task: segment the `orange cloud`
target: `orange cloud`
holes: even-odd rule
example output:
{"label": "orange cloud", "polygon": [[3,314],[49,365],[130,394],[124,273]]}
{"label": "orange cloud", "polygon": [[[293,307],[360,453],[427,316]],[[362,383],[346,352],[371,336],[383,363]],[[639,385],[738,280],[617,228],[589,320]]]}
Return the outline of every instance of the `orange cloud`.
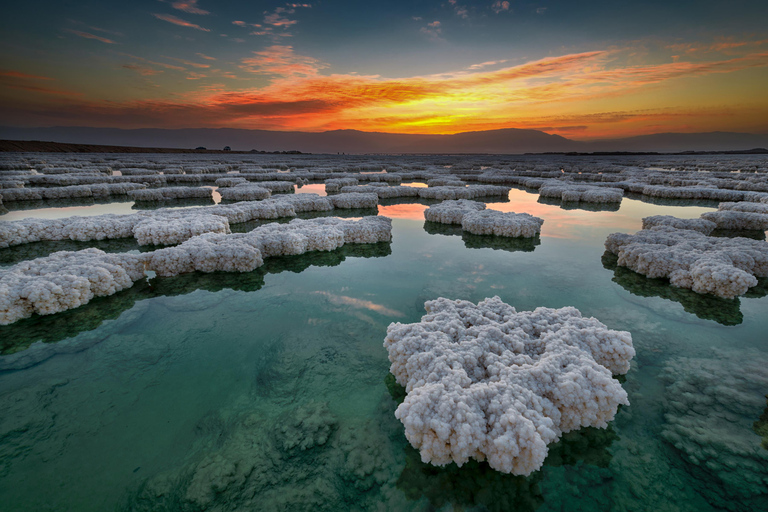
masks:
{"label": "orange cloud", "polygon": [[63,29],[66,31],[83,38],[96,40],[108,44],[119,44],[114,41],[103,37],[101,37],[90,33],[67,29]]}
{"label": "orange cloud", "polygon": [[205,28],[198,25],[181,19],[175,16],[171,15],[159,14],[153,13],[153,16],[159,19],[179,26],[191,28],[206,32],[210,32],[210,29]]}
{"label": "orange cloud", "polygon": [[43,76],[33,75],[11,70],[6,71],[0,71],[0,77],[7,77],[24,79],[45,80],[53,80],[52,78]]}
{"label": "orange cloud", "polygon": [[197,0],[179,0],[181,1],[176,1],[171,4],[173,8],[189,13],[194,14],[205,15],[210,14],[209,11],[204,10],[197,7]]}

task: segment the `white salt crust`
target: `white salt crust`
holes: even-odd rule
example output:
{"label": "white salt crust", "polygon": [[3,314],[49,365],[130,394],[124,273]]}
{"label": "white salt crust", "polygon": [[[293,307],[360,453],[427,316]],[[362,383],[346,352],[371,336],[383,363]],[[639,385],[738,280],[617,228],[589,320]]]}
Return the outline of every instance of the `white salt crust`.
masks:
{"label": "white salt crust", "polygon": [[113,195],[125,195],[145,188],[145,185],[133,183],[115,183],[113,184],[73,185],[74,186],[30,188],[5,188],[0,191],[0,196],[5,201],[16,201],[73,198],[84,197],[105,197]]}
{"label": "white salt crust", "polygon": [[384,343],[391,363],[390,370],[399,384],[406,387],[407,396],[394,415],[404,424],[406,438],[419,451],[424,462],[440,465],[455,462],[460,466],[470,459],[487,460],[491,467],[502,472],[525,476],[541,468],[550,444],[558,440],[562,433],[588,426],[603,428],[613,419],[620,404],[629,405],[626,393],[612,375],[626,373],[635,354],[630,333],[610,330],[594,318],[584,318],[573,306],[559,309],[539,308],[531,312],[518,312],[495,296],[477,304],[440,298],[425,303],[426,314],[419,323],[389,325]]}
{"label": "white salt crust", "polygon": [[328,199],[332,204],[334,208],[345,209],[359,209],[376,208],[378,205],[379,196],[375,193],[344,193],[336,195],[328,196]]}
{"label": "white salt crust", "polygon": [[485,210],[486,206],[484,203],[462,199],[457,200],[447,200],[435,205],[431,206],[424,211],[425,219],[428,221],[446,224],[461,224],[465,215],[469,213]]}
{"label": "white salt crust", "polygon": [[529,238],[538,235],[544,220],[526,213],[502,212],[494,210],[485,210],[465,214],[461,223],[462,229],[476,235],[491,235],[509,237],[522,237]]}
{"label": "white salt crust", "polygon": [[418,197],[420,189],[416,187],[404,186],[389,186],[385,183],[371,183],[371,184],[360,186],[343,186],[340,191],[342,193],[376,193],[380,199],[404,197]]}
{"label": "white salt crust", "polygon": [[271,191],[268,189],[261,186],[261,184],[253,184],[246,182],[242,183],[238,183],[233,186],[229,186],[218,190],[223,200],[240,201],[250,201],[268,199],[271,195]]}
{"label": "white salt crust", "polygon": [[136,190],[127,193],[131,198],[137,201],[158,201],[187,198],[212,198],[212,189],[199,187],[164,187],[160,188]]}
{"label": "white salt crust", "polygon": [[743,294],[758,283],[756,277],[768,277],[768,242],[743,238],[729,238],[711,237],[695,231],[664,226],[641,230],[634,235],[618,233],[610,234],[605,243],[606,249],[618,256],[618,264],[651,278],[669,278],[672,285],[693,290],[698,293],[707,293],[726,298],[732,298]]}
{"label": "white salt crust", "polygon": [[704,219],[682,219],[672,216],[659,215],[646,217],[642,219],[642,229],[650,229],[657,226],[667,226],[679,229],[686,229],[700,232],[707,235],[711,233],[717,226],[715,223]]}
{"label": "white salt crust", "polygon": [[[729,209],[712,212],[705,212],[700,217],[716,224],[718,229],[733,230],[755,230],[764,231],[768,230],[768,213],[759,212],[754,210],[750,211]],[[763,203],[748,203],[757,206],[768,206]]]}
{"label": "white salt crust", "polygon": [[338,178],[334,179],[328,179],[324,181],[326,193],[333,193],[340,192],[343,187],[350,186],[354,186],[358,185],[358,180],[354,178]]}
{"label": "white salt crust", "polygon": [[93,297],[111,295],[130,286],[145,275],[147,269],[161,276],[171,276],[194,271],[211,272],[215,271],[240,272],[251,271],[263,264],[263,258],[282,255],[296,255],[311,251],[330,251],[349,243],[375,243],[389,241],[391,237],[391,220],[387,217],[365,217],[358,221],[335,218],[304,220],[296,219],[287,224],[268,224],[245,234],[207,233],[193,237],[177,246],[140,254],[109,254],[94,248],[73,252],[58,252],[46,257],[24,262],[0,271],[0,324],[9,324],[37,313],[43,315],[55,313],[78,307],[90,301]]}
{"label": "white salt crust", "polygon": [[472,199],[480,197],[505,196],[509,195],[510,187],[491,185],[470,185],[466,187],[442,186],[423,188],[419,188],[419,197],[429,199],[451,200],[460,199]]}
{"label": "white salt crust", "polygon": [[547,184],[538,189],[540,196],[558,198],[566,202],[616,203],[622,201],[624,190],[617,188],[612,188],[584,185],[579,185],[567,182],[563,182],[555,184]]}

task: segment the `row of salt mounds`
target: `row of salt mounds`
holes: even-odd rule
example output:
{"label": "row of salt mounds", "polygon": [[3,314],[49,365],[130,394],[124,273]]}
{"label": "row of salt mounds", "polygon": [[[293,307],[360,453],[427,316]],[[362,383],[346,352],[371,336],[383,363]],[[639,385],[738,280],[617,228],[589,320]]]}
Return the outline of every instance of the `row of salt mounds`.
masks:
{"label": "row of salt mounds", "polygon": [[646,230],[658,226],[666,226],[679,229],[693,230],[708,235],[717,227],[716,223],[702,218],[696,219],[683,219],[672,216],[664,215],[646,217],[642,219],[642,229]]}
{"label": "row of salt mounds", "polygon": [[50,256],[20,263],[4,271],[0,271],[0,324],[5,325],[30,316],[36,313],[42,315],[51,314],[74,308],[87,303],[95,296],[107,296],[129,287],[144,275],[142,263],[137,255],[127,254],[107,254],[100,250],[91,248],[75,252],[64,251],[55,253]]}
{"label": "row of salt mounds", "polygon": [[419,197],[427,199],[453,200],[458,199],[472,199],[480,197],[505,196],[509,194],[510,187],[491,185],[470,185],[466,187],[443,186],[423,188],[419,188]]}
{"label": "row of salt mounds", "polygon": [[343,209],[364,209],[375,208],[378,206],[379,196],[375,193],[341,193],[343,194],[328,196],[327,198],[332,204],[334,208]]}
{"label": "row of salt mounds", "polygon": [[619,233],[608,235],[605,246],[608,251],[618,256],[618,264],[650,278],[669,278],[672,285],[693,290],[698,293],[708,293],[724,298],[732,298],[743,294],[758,283],[756,277],[768,277],[768,242],[742,238],[725,238],[711,237],[695,231],[664,226],[641,230],[634,235]]}
{"label": "row of salt mounds", "polygon": [[730,202],[720,204],[717,212],[707,212],[701,215],[702,218],[715,223],[719,229],[734,230],[757,230],[764,231],[768,230],[768,204],[764,203],[740,202],[736,203]]}
{"label": "row of salt mounds", "polygon": [[618,188],[599,187],[584,185],[578,185],[567,183],[562,183],[558,184],[547,184],[539,188],[539,196],[546,197],[558,198],[565,202],[582,202],[605,203],[612,203],[621,202],[623,197],[624,191]]}
{"label": "row of salt mounds", "polygon": [[610,330],[594,318],[584,318],[573,306],[559,309],[539,308],[532,312],[519,312],[494,296],[477,304],[440,298],[425,303],[426,314],[419,323],[407,324],[394,323],[389,326],[384,344],[388,351],[392,373],[408,394],[394,415],[405,425],[405,434],[411,444],[420,451],[422,461],[438,465],[454,462],[460,466],[470,459],[487,460],[491,467],[501,472],[527,475],[541,468],[548,451],[547,445],[558,440],[561,434],[587,426],[604,428],[614,417],[620,404],[629,405],[627,394],[612,374],[625,374],[635,353],[630,333]]}
{"label": "row of salt mounds", "polygon": [[238,183],[233,186],[217,189],[223,200],[238,201],[250,201],[268,199],[271,195],[271,191],[268,189],[261,186],[261,184],[253,184],[246,182]]}
{"label": "row of salt mounds", "polygon": [[130,191],[128,195],[136,201],[158,201],[188,198],[212,198],[213,189],[208,188],[192,187],[164,187],[160,188],[139,190]]}
{"label": "row of salt mounds", "polygon": [[4,201],[19,201],[87,197],[106,197],[114,195],[125,195],[137,190],[145,188],[145,185],[134,183],[113,183],[109,184],[79,185],[58,187],[22,188],[3,189],[0,193]]}
{"label": "row of salt mounds", "polygon": [[248,179],[241,177],[227,177],[225,178],[220,178],[215,181],[215,185],[220,188],[225,187],[233,187],[240,184],[248,183]]}
{"label": "row of salt mounds", "polygon": [[[125,215],[108,214],[84,217],[76,216],[58,219],[41,219],[29,218],[17,221],[0,223],[0,248],[41,241],[50,241],[71,240],[84,241],[134,237],[134,229],[144,221],[156,220],[162,222],[163,218],[181,219],[175,225],[187,218],[196,224],[198,215],[208,215],[222,217],[230,223],[240,223],[260,219],[277,219],[283,217],[295,217],[297,213],[316,211],[330,211],[335,208],[328,199],[314,194],[299,194],[282,196],[258,201],[175,210],[162,209],[151,212],[143,212]],[[179,235],[173,235],[168,238],[176,241],[171,243],[183,242]],[[217,233],[221,228],[219,225],[215,225]],[[184,227],[180,232],[189,233]]]}
{"label": "row of salt mounds", "polygon": [[661,186],[647,185],[642,188],[642,194],[651,197],[682,199],[695,199],[708,200],[731,201],[752,201],[757,202],[762,200],[765,194],[760,192],[738,191],[734,190],[703,187],[669,187]]}
{"label": "row of salt mounds", "polygon": [[363,186],[343,186],[340,191],[344,194],[351,193],[376,193],[380,199],[384,199],[404,197],[418,197],[420,189],[416,187],[404,186],[389,186],[386,184],[370,184]]}
{"label": "row of salt mounds", "polygon": [[324,181],[326,193],[333,193],[340,192],[343,187],[354,186],[358,186],[358,180],[354,178],[333,178],[331,179],[327,179]]}
{"label": "row of salt mounds", "polygon": [[95,296],[107,296],[129,287],[144,276],[145,270],[152,270],[163,276],[171,276],[194,271],[250,271],[263,264],[263,257],[282,255],[295,255],[310,251],[326,251],[335,249],[347,243],[377,243],[391,240],[391,219],[384,217],[368,217],[358,221],[330,218],[307,220],[294,220],[287,224],[268,224],[245,234],[226,234],[208,233],[191,238],[178,246],[137,255],[129,254],[109,254],[93,248],[75,252],[57,252],[50,256],[21,263],[0,272],[0,324],[9,324],[33,314],[51,314],[77,307],[86,303]]}
{"label": "row of salt mounds", "polygon": [[448,200],[425,210],[425,220],[447,224],[461,224],[463,230],[476,235],[491,235],[509,237],[524,237],[529,238],[538,235],[545,220],[526,213],[502,212],[494,210],[486,210],[483,203],[466,200]]}

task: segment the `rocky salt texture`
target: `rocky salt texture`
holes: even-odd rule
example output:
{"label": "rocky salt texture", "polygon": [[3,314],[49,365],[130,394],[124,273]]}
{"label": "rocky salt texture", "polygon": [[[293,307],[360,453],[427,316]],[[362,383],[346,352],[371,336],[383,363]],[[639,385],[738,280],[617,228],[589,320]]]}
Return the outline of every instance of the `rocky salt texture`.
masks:
{"label": "rocky salt texture", "polygon": [[700,232],[706,235],[710,234],[718,225],[714,222],[704,219],[681,219],[673,216],[663,215],[645,217],[642,220],[642,229],[650,229],[657,226],[668,226],[674,228],[691,230]]}
{"label": "rocky salt texture", "polygon": [[507,196],[510,190],[510,187],[491,185],[471,185],[466,187],[448,186],[438,186],[418,189],[419,197],[427,199],[453,200],[458,199],[474,199],[480,197]]}
{"label": "rocky salt texture", "polygon": [[742,238],[725,238],[711,237],[695,231],[664,226],[658,226],[651,229],[644,229],[633,235],[617,233],[608,236],[605,246],[608,251],[618,256],[618,264],[650,278],[668,278],[672,285],[691,289],[698,293],[708,293],[724,298],[732,298],[743,294],[758,283],[756,277],[768,277],[768,242]]}
{"label": "rocky salt texture", "polygon": [[271,195],[271,191],[268,189],[261,186],[261,184],[253,184],[246,182],[238,183],[232,186],[228,186],[224,188],[220,188],[218,191],[223,200],[236,201],[250,201],[268,199]]}
{"label": "rocky salt texture", "polygon": [[[46,257],[20,263],[0,272],[0,324],[5,325],[36,314],[51,314],[74,308],[87,303],[94,297],[110,295],[132,286],[134,282],[144,277],[146,269],[164,277],[197,271],[247,272],[261,266],[265,257],[303,254],[312,251],[330,251],[348,244],[367,244],[390,241],[391,237],[391,221],[388,217],[366,217],[358,221],[329,218],[306,220],[296,219],[287,224],[268,224],[245,234],[229,234],[209,232],[191,238],[178,246],[135,255],[127,253],[109,254],[97,249],[58,252]],[[165,221],[152,228],[165,229]],[[146,236],[163,236],[156,232]],[[227,219],[218,217],[219,222]]]}
{"label": "rocky salt texture", "polygon": [[547,446],[559,439],[562,434],[586,426],[605,428],[615,415],[620,404],[628,405],[627,395],[613,375],[626,373],[635,354],[629,332],[612,331],[594,318],[583,318],[577,309],[570,307],[558,309],[538,308],[532,312],[518,312],[497,296],[476,304],[442,298],[424,303],[427,313],[418,324],[390,324],[384,343],[391,363],[390,371],[406,390],[407,396],[395,413],[404,425],[407,439],[420,453],[423,461],[438,465],[454,462],[460,466],[470,459],[487,460],[491,467],[502,472],[527,475],[540,468],[548,452]]}
{"label": "rocky salt texture", "polygon": [[526,213],[502,212],[494,210],[487,210],[484,203],[461,199],[444,201],[425,210],[425,220],[446,224],[461,224],[463,230],[476,235],[491,235],[509,237],[534,237],[540,233],[540,229],[544,220]]}
{"label": "rocky salt texture", "polygon": [[361,193],[353,192],[329,196],[327,198],[332,204],[334,208],[345,209],[360,209],[375,208],[378,206],[379,196],[375,193]]}
{"label": "rocky salt texture", "polygon": [[720,204],[717,212],[707,212],[701,215],[702,218],[715,223],[718,229],[731,230],[751,230],[764,231],[768,230],[768,204],[761,202],[727,202]]}
{"label": "rocky salt texture", "polygon": [[211,188],[193,187],[163,187],[161,188],[134,190],[127,193],[131,198],[137,201],[158,201],[189,198],[211,198],[213,192]]}
{"label": "rocky salt texture", "polygon": [[571,183],[558,183],[556,184],[547,184],[539,188],[539,194],[544,197],[558,198],[565,202],[582,202],[605,203],[612,203],[621,202],[624,194],[623,189],[601,187],[585,185],[579,185]]}

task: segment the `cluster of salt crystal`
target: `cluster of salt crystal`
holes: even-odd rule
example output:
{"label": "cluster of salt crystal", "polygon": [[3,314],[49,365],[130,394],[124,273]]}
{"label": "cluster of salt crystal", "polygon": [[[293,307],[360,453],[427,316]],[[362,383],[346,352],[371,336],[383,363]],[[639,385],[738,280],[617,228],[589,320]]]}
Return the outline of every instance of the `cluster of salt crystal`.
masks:
{"label": "cluster of salt crystal", "polygon": [[339,192],[343,189],[341,187],[354,186],[358,185],[358,180],[354,178],[333,178],[325,180],[325,187],[326,193],[334,193]]}
{"label": "cluster of salt crystal", "polygon": [[461,223],[462,229],[476,235],[491,235],[509,237],[522,237],[529,238],[538,235],[544,220],[526,213],[503,212],[492,210],[485,210],[465,214]]}
{"label": "cluster of salt crystal", "polygon": [[[384,217],[368,217],[357,221],[332,218],[305,220],[296,219],[287,224],[268,224],[243,235],[209,232],[190,238],[177,246],[140,254],[108,254],[96,248],[73,252],[57,252],[50,256],[21,263],[0,272],[0,324],[9,324],[33,314],[51,314],[83,305],[95,296],[110,295],[130,286],[145,275],[145,270],[151,270],[162,276],[170,276],[196,271],[211,272],[216,271],[243,272],[252,270],[262,265],[264,257],[302,254],[309,251],[329,251],[340,247],[347,243],[361,244],[391,241],[391,219]],[[146,233],[147,237],[173,236],[178,232],[170,228],[163,232],[163,224],[172,225],[174,220],[167,218],[157,225],[148,226],[162,231]],[[211,220],[226,223],[226,218],[212,216]],[[190,225],[182,225],[180,229],[188,229]]]}
{"label": "cluster of salt crystal", "polygon": [[361,186],[343,186],[340,191],[345,194],[350,193],[376,193],[380,199],[403,197],[418,197],[420,188],[415,187],[403,186],[389,186],[385,183],[370,183],[372,184]]}
{"label": "cluster of salt crystal", "polygon": [[467,184],[457,178],[451,177],[445,177],[443,178],[433,178],[428,180],[427,183],[428,187],[446,186],[463,187]]}
{"label": "cluster of salt crystal", "polygon": [[136,201],[158,201],[188,198],[212,198],[212,189],[199,187],[163,187],[159,188],[138,190],[131,191],[128,195]]}
{"label": "cluster of salt crystal", "polygon": [[635,353],[629,332],[612,331],[594,318],[583,318],[577,309],[570,307],[560,309],[538,308],[532,312],[519,312],[494,296],[477,304],[440,298],[425,304],[427,313],[418,324],[390,324],[384,343],[396,381],[406,388],[407,396],[395,413],[404,425],[407,440],[420,451],[423,461],[438,465],[454,462],[461,466],[470,459],[487,460],[491,467],[502,472],[527,475],[541,467],[551,444],[563,433],[586,426],[605,427],[613,418],[620,404],[628,405],[627,394],[611,374],[625,374]]}
{"label": "cluster of salt crystal", "polygon": [[20,263],[6,270],[0,272],[0,325],[9,324],[36,313],[44,315],[75,308],[88,302],[95,296],[107,296],[129,287],[143,275],[143,267],[138,256],[130,254],[107,254],[100,250],[93,248],[75,252],[64,251],[55,253],[50,256]]}
{"label": "cluster of salt crystal", "polygon": [[767,242],[742,238],[727,238],[711,237],[696,231],[665,226],[657,226],[650,229],[644,229],[633,235],[618,233],[610,234],[605,243],[606,250],[618,256],[618,264],[651,278],[669,278],[672,285],[693,290],[698,293],[708,293],[725,298],[732,298],[743,294],[758,283],[756,277],[768,277],[768,246]]}
{"label": "cluster of salt crystal", "polygon": [[493,185],[470,185],[466,187],[446,186],[442,186],[423,188],[419,188],[419,197],[427,199],[453,200],[458,199],[472,199],[480,197],[505,196],[509,194],[510,189],[509,187]]}
{"label": "cluster of salt crystal", "polygon": [[621,202],[624,194],[623,189],[594,186],[573,184],[573,183],[562,182],[555,184],[546,184],[539,189],[540,196],[558,198],[565,202],[581,202],[604,203],[612,203]]}
{"label": "cluster of salt crystal", "polygon": [[114,195],[125,195],[145,188],[145,185],[133,183],[114,183],[112,184],[76,185],[71,186],[55,187],[25,188],[15,188],[1,189],[0,194],[4,201],[17,201],[90,197],[104,197]]}
{"label": "cluster of salt crystal", "polygon": [[667,226],[679,229],[686,229],[700,232],[707,235],[711,233],[717,226],[715,223],[704,219],[683,219],[672,216],[660,215],[646,217],[642,219],[642,229],[650,229],[657,226]]}
{"label": "cluster of salt crystal", "polygon": [[702,218],[715,223],[719,229],[734,230],[759,230],[764,231],[768,230],[768,204],[761,202],[726,202],[720,204],[717,212],[707,212],[701,215]]}
{"label": "cluster of salt crystal", "polygon": [[182,213],[170,214],[156,217],[151,216],[137,223],[133,229],[133,236],[140,245],[171,245],[180,243],[193,237],[207,233],[217,233],[226,234],[231,232],[227,218],[221,216],[199,213],[186,214]]}
{"label": "cluster of salt crystal", "polygon": [[267,199],[271,196],[271,191],[268,189],[261,186],[261,184],[253,184],[246,182],[242,183],[238,183],[233,186],[218,189],[218,191],[223,200],[236,201],[251,201]]}
{"label": "cluster of salt crystal", "polygon": [[334,208],[345,209],[377,208],[379,197],[376,193],[354,193],[344,193],[336,195],[328,196],[328,200],[332,203]]}
{"label": "cluster of salt crystal", "polygon": [[225,187],[232,187],[244,183],[248,183],[248,179],[241,177],[226,177],[224,178],[220,178],[215,181],[215,185],[220,188]]}
{"label": "cluster of salt crystal", "polygon": [[436,205],[431,206],[425,210],[424,214],[427,221],[448,224],[461,224],[465,215],[469,213],[485,210],[486,207],[484,203],[462,199],[457,200],[450,200],[444,201]]}

